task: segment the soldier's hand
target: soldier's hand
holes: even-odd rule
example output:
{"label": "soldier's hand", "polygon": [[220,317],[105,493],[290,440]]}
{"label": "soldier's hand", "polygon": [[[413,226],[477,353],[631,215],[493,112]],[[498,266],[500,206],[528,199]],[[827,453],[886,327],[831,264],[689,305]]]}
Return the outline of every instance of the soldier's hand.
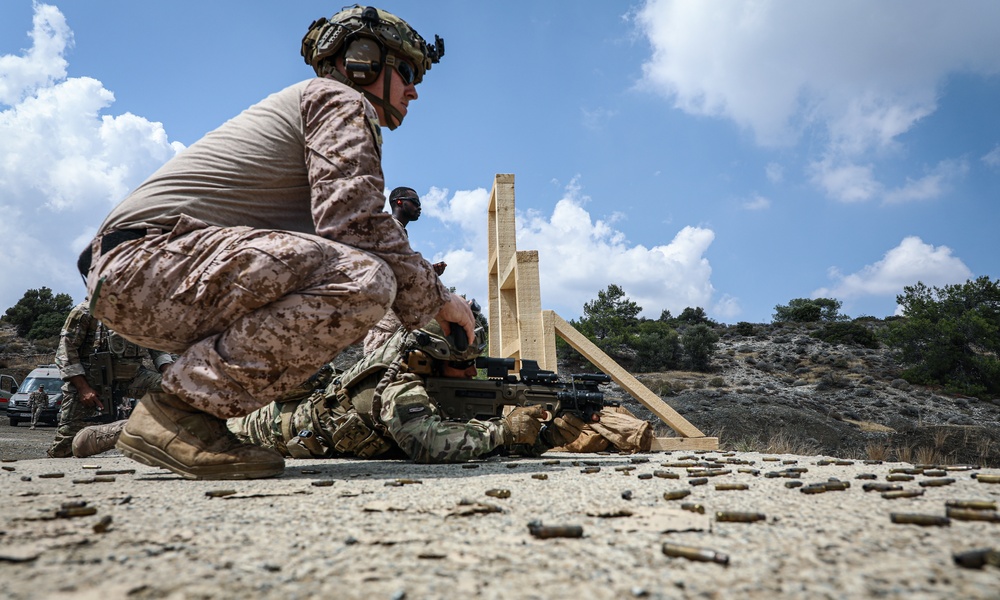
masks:
{"label": "soldier's hand", "polygon": [[550,427],[552,433],[553,442],[558,446],[564,446],[576,440],[581,434],[586,426],[584,422],[573,414],[566,413],[554,419]]}
{"label": "soldier's hand", "polygon": [[547,413],[541,406],[530,406],[528,407],[518,407],[511,411],[503,420],[507,435],[506,445],[523,444],[534,445],[542,426],[540,419],[544,418]]}
{"label": "soldier's hand", "polygon": [[451,334],[451,328],[453,324],[457,324],[465,329],[467,336],[467,340],[471,341],[475,339],[475,322],[472,311],[467,301],[457,294],[450,294],[447,302],[439,311],[435,318],[441,326],[445,335]]}
{"label": "soldier's hand", "polygon": [[89,388],[85,390],[78,390],[81,403],[86,406],[98,408],[102,410],[105,408],[101,402],[100,398],[96,391],[92,388]]}

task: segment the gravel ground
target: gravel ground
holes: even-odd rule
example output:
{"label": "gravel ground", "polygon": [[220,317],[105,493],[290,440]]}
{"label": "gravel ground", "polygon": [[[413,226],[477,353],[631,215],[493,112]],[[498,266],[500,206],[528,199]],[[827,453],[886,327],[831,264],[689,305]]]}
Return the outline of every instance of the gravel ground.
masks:
{"label": "gravel ground", "polygon": [[[1000,598],[1000,568],[969,569],[956,566],[952,554],[988,547],[1000,548],[1000,523],[952,520],[947,527],[891,523],[891,512],[945,516],[947,500],[1000,501],[1000,487],[972,476],[1000,474],[998,469],[949,470],[942,475],[919,474],[901,486],[923,496],[890,500],[862,488],[868,473],[884,484],[892,469],[913,467],[902,463],[835,462],[831,457],[729,453],[617,455],[547,455],[539,459],[499,458],[466,465],[416,465],[397,461],[289,460],[284,476],[269,480],[230,482],[189,481],[131,461],[113,452],[87,459],[14,458],[11,440],[28,431],[0,431],[0,576],[3,598],[310,598],[314,597],[408,599],[469,597],[484,598]],[[766,474],[800,467],[799,480],[807,485],[835,478],[851,484],[847,490],[810,494],[785,486],[797,480]],[[665,556],[664,542],[700,547],[728,555],[728,565]],[[582,526],[582,538],[537,538],[528,533],[531,520],[550,526]],[[697,486],[686,465],[697,462],[728,471]],[[766,515],[758,522],[719,522],[716,511],[746,511]],[[56,511],[69,502],[84,503],[97,513],[75,518],[56,518]],[[665,491],[691,490],[682,500],[664,500]],[[684,501],[703,505],[704,515],[680,509]],[[715,489],[721,483],[747,483],[749,490]],[[944,477],[955,481],[940,488],[919,483]],[[498,497],[489,490],[508,490],[509,497]]]}

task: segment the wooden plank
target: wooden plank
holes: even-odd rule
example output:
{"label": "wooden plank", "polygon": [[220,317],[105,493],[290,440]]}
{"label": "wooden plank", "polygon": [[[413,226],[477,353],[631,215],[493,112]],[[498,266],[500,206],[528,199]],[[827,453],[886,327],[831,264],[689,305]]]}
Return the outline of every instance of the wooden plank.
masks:
{"label": "wooden plank", "polygon": [[719,450],[719,443],[717,437],[664,437],[662,438],[654,438],[650,450],[653,451],[670,451],[679,450],[683,451],[710,450]]}
{"label": "wooden plank", "polygon": [[543,332],[538,265],[539,257],[537,250],[516,251],[516,265],[515,276],[518,329],[520,344],[520,357],[538,360],[540,364],[544,362],[544,346],[542,338]]}
{"label": "wooden plank", "polygon": [[558,374],[558,362],[556,353],[555,334],[554,323],[549,311],[542,311],[542,328],[543,356],[538,360],[540,367]]}
{"label": "wooden plank", "polygon": [[551,311],[555,332],[593,364],[609,376],[622,388],[656,415],[680,436],[690,438],[704,438],[704,434],[663,401],[659,397],[626,371],[582,334],[577,331],[558,315],[552,311]]}

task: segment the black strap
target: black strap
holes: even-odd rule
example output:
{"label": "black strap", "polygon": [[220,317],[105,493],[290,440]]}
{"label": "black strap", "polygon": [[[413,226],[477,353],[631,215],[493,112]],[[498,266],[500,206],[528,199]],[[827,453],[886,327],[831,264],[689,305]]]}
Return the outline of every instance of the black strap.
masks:
{"label": "black strap", "polygon": [[[125,229],[108,232],[101,237],[101,253],[103,254],[123,243],[144,237],[147,233],[147,229]],[[92,253],[92,247],[89,243],[81,253],[78,259],[77,264],[78,270],[85,280],[90,270],[93,258]]]}

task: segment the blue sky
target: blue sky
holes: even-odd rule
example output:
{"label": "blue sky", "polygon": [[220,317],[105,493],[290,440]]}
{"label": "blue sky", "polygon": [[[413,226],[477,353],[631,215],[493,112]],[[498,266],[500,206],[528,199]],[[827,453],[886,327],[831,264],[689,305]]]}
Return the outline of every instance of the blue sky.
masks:
{"label": "blue sky", "polygon": [[[383,133],[386,187],[413,186],[424,200],[423,217],[409,226],[411,244],[431,261],[446,260],[445,283],[486,304],[486,204],[495,173],[514,173],[519,250],[539,250],[543,306],[571,320],[608,284],[619,284],[649,318],[699,305],[718,322],[770,322],[775,305],[806,297],[837,297],[845,314],[884,317],[896,312],[895,296],[917,281],[939,286],[981,276],[1000,277],[1000,35],[1000,2],[934,2],[925,0],[704,2],[571,0],[482,2],[422,0],[381,2],[427,37],[443,36],[447,54],[427,75],[402,127]],[[309,1],[214,0],[43,2],[6,0],[0,12],[0,312],[16,303],[26,289],[46,286],[82,301],[85,290],[74,269],[75,257],[114,204],[168,158],[264,96],[312,75],[299,56],[300,39],[313,19],[335,13],[341,5]]]}

